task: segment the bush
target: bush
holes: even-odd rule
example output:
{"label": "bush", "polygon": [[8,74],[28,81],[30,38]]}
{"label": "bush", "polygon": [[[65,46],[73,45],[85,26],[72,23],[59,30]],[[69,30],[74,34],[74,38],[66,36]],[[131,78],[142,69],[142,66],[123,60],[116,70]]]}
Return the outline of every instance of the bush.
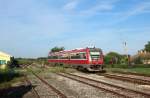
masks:
{"label": "bush", "polygon": [[8,66],[6,69],[0,69],[0,84],[2,82],[6,82],[11,80],[16,77],[23,76],[17,72],[15,72],[12,68],[11,70]]}

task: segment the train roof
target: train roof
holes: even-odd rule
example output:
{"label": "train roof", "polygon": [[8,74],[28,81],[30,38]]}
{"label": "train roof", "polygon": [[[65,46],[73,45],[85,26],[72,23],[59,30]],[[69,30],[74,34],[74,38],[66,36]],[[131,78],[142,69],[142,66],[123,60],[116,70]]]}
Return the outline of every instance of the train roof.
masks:
{"label": "train roof", "polygon": [[56,52],[50,52],[49,55],[54,55],[64,53],[79,52],[84,52],[88,49],[90,49],[90,51],[102,51],[100,50],[102,49],[98,48],[93,47],[95,48],[90,48],[86,47],[88,48],[78,48],[71,50],[67,50]]}
{"label": "train roof", "polygon": [[4,52],[0,51],[0,56],[3,56],[12,57],[12,56]]}

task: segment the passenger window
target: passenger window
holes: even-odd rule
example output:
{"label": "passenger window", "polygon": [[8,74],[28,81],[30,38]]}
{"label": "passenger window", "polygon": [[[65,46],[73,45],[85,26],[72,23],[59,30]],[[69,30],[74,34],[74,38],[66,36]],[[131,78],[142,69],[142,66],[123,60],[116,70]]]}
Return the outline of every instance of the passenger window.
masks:
{"label": "passenger window", "polygon": [[71,55],[71,59],[80,59],[80,55],[78,53],[76,54],[77,53],[72,53]]}
{"label": "passenger window", "polygon": [[71,59],[86,59],[86,54],[84,53],[72,53],[71,55]]}
{"label": "passenger window", "polygon": [[65,53],[67,54],[62,54],[60,57],[60,59],[69,59],[69,54]]}
{"label": "passenger window", "polygon": [[86,54],[84,53],[80,53],[80,58],[82,59],[86,59]]}

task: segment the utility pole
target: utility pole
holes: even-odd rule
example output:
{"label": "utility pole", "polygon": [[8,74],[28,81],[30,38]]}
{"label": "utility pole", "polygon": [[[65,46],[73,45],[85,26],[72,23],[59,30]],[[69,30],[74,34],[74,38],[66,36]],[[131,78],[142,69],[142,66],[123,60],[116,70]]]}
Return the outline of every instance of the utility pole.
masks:
{"label": "utility pole", "polygon": [[125,54],[127,58],[128,66],[130,66],[130,55],[128,53],[127,42],[123,42],[124,50]]}
{"label": "utility pole", "polygon": [[123,42],[123,44],[125,55],[128,55],[128,51],[127,44],[126,42]]}
{"label": "utility pole", "polygon": [[125,57],[125,64],[126,62],[126,58],[128,58],[128,52],[126,40],[124,43],[123,41],[123,46]]}

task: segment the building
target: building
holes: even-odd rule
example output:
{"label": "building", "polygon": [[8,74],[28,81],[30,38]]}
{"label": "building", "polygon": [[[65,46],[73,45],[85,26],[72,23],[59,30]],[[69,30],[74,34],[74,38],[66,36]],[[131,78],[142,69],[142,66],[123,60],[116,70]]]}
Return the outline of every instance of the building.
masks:
{"label": "building", "polygon": [[138,54],[143,58],[142,62],[143,60],[143,64],[150,64],[150,52],[149,52],[142,50],[143,51],[139,51]]}
{"label": "building", "polygon": [[2,65],[6,64],[10,61],[12,56],[6,53],[0,51],[0,65]]}
{"label": "building", "polygon": [[142,50],[138,51],[138,53],[136,55],[132,56],[132,61],[135,61],[136,59],[141,60],[142,63],[145,64],[150,64],[150,52],[148,52],[144,50]]}

